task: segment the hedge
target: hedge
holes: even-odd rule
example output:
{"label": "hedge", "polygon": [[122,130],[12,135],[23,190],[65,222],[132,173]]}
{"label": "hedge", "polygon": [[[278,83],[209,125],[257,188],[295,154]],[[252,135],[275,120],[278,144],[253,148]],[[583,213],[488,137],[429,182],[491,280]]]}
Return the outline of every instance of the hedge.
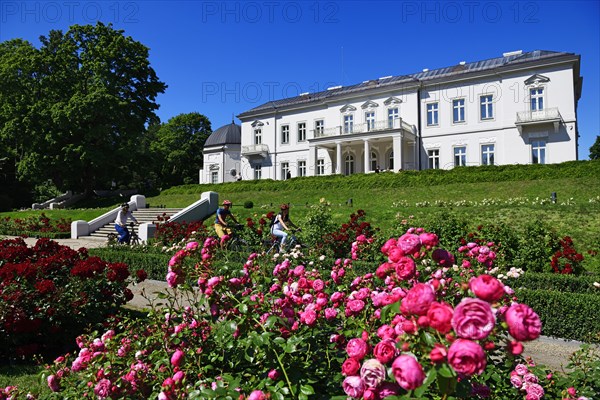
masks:
{"label": "hedge", "polygon": [[434,169],[418,171],[386,172],[378,174],[332,175],[326,176],[293,178],[285,181],[276,181],[268,179],[233,182],[215,185],[211,184],[198,184],[178,186],[162,191],[160,195],[187,194],[197,194],[207,191],[245,192],[252,191],[305,190],[309,188],[313,190],[336,188],[341,189],[363,189],[405,187],[415,187],[441,185],[445,184],[514,181],[525,181],[545,179],[550,179],[594,177],[600,176],[600,159],[591,161],[574,161],[556,164],[481,166],[458,167],[450,170]]}
{"label": "hedge", "polygon": [[593,294],[600,295],[600,288],[594,287],[594,282],[600,282],[600,275],[565,275],[553,273],[539,273],[527,272],[516,279],[510,279],[506,282],[513,288],[526,288],[530,290],[547,290],[561,292],[583,294]]}
{"label": "hedge", "polygon": [[165,280],[169,259],[173,256],[170,254],[141,252],[128,248],[121,249],[115,248],[95,248],[88,250],[89,254],[99,257],[109,262],[121,262],[128,265],[130,272],[134,272],[139,269],[144,269],[148,275],[148,279],[159,280]]}
{"label": "hedge", "polygon": [[0,232],[0,236],[16,236],[36,238],[62,239],[66,239],[71,237],[71,232],[50,232],[28,231],[24,231],[14,229],[16,230],[8,230]]}
{"label": "hedge", "polygon": [[515,291],[519,301],[528,305],[536,311],[542,320],[542,335],[580,341],[598,343],[600,342],[600,319],[597,312],[600,308],[600,295],[588,294],[564,293],[547,290],[519,289]]}

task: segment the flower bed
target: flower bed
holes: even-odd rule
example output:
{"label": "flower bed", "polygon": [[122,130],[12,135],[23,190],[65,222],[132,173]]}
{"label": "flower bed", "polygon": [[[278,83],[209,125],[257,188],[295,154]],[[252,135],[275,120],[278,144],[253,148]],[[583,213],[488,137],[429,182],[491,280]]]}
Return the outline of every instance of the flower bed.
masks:
{"label": "flower bed", "polygon": [[[88,326],[93,326],[104,321],[132,296],[131,291],[127,289],[129,274],[127,265],[122,263],[109,263],[97,257],[88,256],[87,250],[83,248],[76,251],[45,238],[38,240],[35,246],[29,248],[22,238],[0,241],[0,322],[0,359],[27,359],[36,354],[52,354],[68,345],[72,346],[72,340]],[[140,270],[137,275],[141,279],[146,274]]]}
{"label": "flower bed", "polygon": [[70,231],[71,220],[62,218],[58,220],[52,220],[42,213],[38,216],[32,216],[25,218],[14,218],[6,217],[0,218],[0,234],[6,235],[17,236],[27,235],[28,236],[36,236],[56,238],[60,238],[69,237]]}
{"label": "flower bed", "polygon": [[[305,258],[298,250],[277,259],[251,254],[243,265],[215,264],[214,257],[217,241],[209,237],[202,246],[193,242],[175,254],[169,263],[168,283],[189,301],[183,306],[177,298],[164,297],[168,309],[152,311],[143,323],[123,322],[108,331],[78,338],[79,352],[57,359],[46,375],[49,388],[62,397],[77,398],[179,399],[190,398],[282,399],[287,398],[367,399],[454,398],[488,397],[507,399],[571,398],[571,394],[590,395],[588,387],[566,389],[568,384],[541,374],[520,357],[523,341],[537,339],[542,327],[537,313],[514,297],[514,291],[488,273],[496,256],[491,246],[470,243],[453,254],[439,247],[436,235],[412,228],[399,238],[387,241],[381,250],[387,260],[364,275],[355,273],[352,259]],[[361,240],[352,247],[355,258],[360,258],[362,246],[369,244]],[[192,267],[184,261],[190,258],[198,260]]]}

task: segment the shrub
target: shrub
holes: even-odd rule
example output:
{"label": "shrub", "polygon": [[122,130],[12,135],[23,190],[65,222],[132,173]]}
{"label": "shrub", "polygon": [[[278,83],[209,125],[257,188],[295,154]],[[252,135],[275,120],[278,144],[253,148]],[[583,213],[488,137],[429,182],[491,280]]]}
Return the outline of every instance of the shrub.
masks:
{"label": "shrub", "polygon": [[244,208],[248,209],[252,209],[254,205],[253,202],[248,200],[249,201],[245,201],[244,206]]}
{"label": "shrub", "polygon": [[[29,248],[21,238],[0,241],[0,322],[0,357],[6,359],[25,359],[37,354],[45,355],[60,350],[87,326],[103,322],[133,295],[127,287],[130,274],[125,263],[109,263],[97,257],[90,257],[85,248],[76,251],[45,238],[38,240],[34,247]],[[141,270],[138,277],[143,278],[145,274]]]}
{"label": "shrub", "polygon": [[71,220],[62,218],[55,220],[51,220],[43,212],[38,216],[32,216],[25,218],[14,218],[6,217],[0,218],[0,234],[18,236],[26,235],[31,236],[55,238],[62,238],[69,237],[71,226]]}

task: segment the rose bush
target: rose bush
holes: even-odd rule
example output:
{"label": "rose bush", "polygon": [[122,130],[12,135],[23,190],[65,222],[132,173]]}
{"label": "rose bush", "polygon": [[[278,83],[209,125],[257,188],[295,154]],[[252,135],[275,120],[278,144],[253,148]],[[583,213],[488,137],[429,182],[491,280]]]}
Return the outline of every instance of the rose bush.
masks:
{"label": "rose bush", "polygon": [[[89,257],[85,248],[76,251],[45,238],[39,239],[34,247],[28,247],[22,238],[0,241],[0,358],[5,359],[25,359],[37,354],[46,354],[60,350],[67,344],[72,344],[72,340],[87,326],[103,322],[131,297],[132,293],[127,287],[130,274],[127,265],[120,263],[108,263],[97,257]],[[136,278],[142,280],[145,276],[145,271],[138,271]]]}

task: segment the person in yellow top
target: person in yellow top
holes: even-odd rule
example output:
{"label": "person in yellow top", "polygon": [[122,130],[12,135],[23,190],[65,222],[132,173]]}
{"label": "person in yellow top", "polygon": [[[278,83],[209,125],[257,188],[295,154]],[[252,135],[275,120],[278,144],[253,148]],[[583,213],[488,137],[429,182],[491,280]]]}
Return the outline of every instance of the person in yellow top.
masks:
{"label": "person in yellow top", "polygon": [[232,233],[232,229],[228,227],[227,218],[231,218],[237,225],[238,223],[237,219],[233,215],[230,210],[232,203],[228,200],[224,200],[221,208],[217,209],[214,228],[219,238],[220,238],[221,248]]}

